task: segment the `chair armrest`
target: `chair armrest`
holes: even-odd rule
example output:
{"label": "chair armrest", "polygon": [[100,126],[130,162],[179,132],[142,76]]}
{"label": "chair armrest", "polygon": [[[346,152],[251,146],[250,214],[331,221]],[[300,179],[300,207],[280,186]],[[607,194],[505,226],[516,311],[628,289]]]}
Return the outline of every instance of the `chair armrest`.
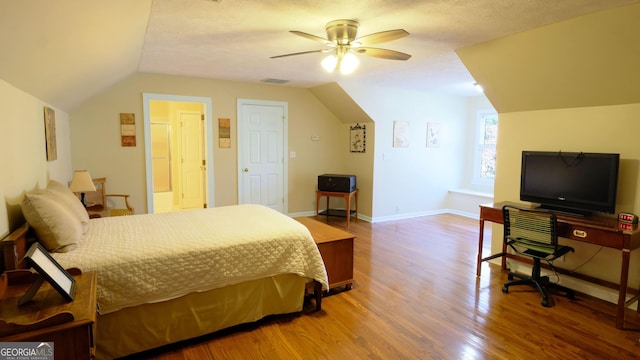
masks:
{"label": "chair armrest", "polygon": [[128,201],[128,199],[130,195],[126,194],[107,194],[104,196],[109,197],[120,197],[124,199],[125,205],[127,209],[133,213],[134,209],[131,206]]}

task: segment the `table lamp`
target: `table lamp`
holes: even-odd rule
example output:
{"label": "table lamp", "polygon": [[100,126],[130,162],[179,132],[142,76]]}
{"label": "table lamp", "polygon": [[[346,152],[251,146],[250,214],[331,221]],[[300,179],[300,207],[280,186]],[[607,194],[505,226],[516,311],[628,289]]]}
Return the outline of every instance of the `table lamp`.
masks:
{"label": "table lamp", "polygon": [[92,191],[96,191],[93,181],[90,174],[89,174],[88,170],[75,170],[73,176],[71,183],[69,187],[72,192],[77,193],[81,193],[81,202],[86,209],[87,206],[85,196],[85,192]]}

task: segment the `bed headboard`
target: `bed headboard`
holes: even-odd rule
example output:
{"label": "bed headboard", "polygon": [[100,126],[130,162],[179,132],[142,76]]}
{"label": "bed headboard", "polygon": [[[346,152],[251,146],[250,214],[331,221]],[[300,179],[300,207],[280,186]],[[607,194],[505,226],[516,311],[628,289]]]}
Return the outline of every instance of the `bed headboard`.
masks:
{"label": "bed headboard", "polygon": [[[30,244],[28,233],[29,235],[31,233],[29,225],[26,223],[15,230],[0,241],[0,248],[2,256],[0,259],[0,273],[8,270],[23,269],[28,267],[24,260],[24,256]],[[34,241],[33,237],[30,241]]]}

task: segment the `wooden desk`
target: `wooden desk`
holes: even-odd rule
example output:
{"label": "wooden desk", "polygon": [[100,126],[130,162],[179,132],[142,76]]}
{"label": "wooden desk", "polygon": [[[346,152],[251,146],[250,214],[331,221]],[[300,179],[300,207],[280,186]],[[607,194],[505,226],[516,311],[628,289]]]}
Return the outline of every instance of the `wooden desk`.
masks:
{"label": "wooden desk", "polygon": [[[345,214],[347,221],[347,228],[350,224],[350,218],[354,212],[356,221],[358,220],[358,196],[357,198],[358,188],[352,192],[338,192],[324,191],[316,190],[316,218],[319,214],[319,202],[321,197],[323,196],[327,197],[326,206],[326,213],[327,217],[334,215],[341,215],[341,212],[338,210],[333,210],[329,208],[329,203],[330,197],[339,197],[344,198],[346,203]],[[355,211],[351,211],[351,198],[355,196]]]}
{"label": "wooden desk", "polygon": [[[616,328],[624,329],[626,307],[640,300],[640,295],[636,295],[627,302],[629,264],[631,251],[640,248],[640,232],[636,223],[628,229],[622,229],[616,218],[612,218],[601,216],[593,216],[583,217],[567,215],[558,213],[558,236],[578,241],[620,250],[622,258],[619,284],[615,284],[581,274],[572,273],[571,276],[619,290],[616,315]],[[489,221],[494,223],[503,224],[502,207],[508,204],[524,208],[531,207],[526,205],[504,202],[480,205],[480,226],[476,276],[481,276],[481,262],[502,257],[501,267],[506,270],[506,257],[522,260],[526,258],[508,253],[506,246],[503,241],[502,252],[483,258],[482,254],[484,231],[484,222]],[[561,269],[557,269],[559,273],[568,273]],[[640,302],[638,306],[640,311]]]}

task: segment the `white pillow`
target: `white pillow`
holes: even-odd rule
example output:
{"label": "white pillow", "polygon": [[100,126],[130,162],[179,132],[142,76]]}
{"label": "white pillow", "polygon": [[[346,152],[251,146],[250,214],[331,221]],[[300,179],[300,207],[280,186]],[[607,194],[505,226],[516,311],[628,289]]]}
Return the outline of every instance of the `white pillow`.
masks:
{"label": "white pillow", "polygon": [[82,226],[82,234],[86,234],[89,230],[89,216],[85,208],[78,197],[67,187],[61,183],[54,180],[50,180],[45,191],[49,191],[58,196],[59,202],[62,206],[68,209],[80,222]]}
{"label": "white pillow", "polygon": [[55,252],[67,252],[75,249],[82,236],[82,228],[81,224],[71,212],[59,203],[57,197],[46,191],[39,192],[25,195],[21,205],[22,211],[25,218],[31,227],[33,227],[39,241],[48,251]]}

